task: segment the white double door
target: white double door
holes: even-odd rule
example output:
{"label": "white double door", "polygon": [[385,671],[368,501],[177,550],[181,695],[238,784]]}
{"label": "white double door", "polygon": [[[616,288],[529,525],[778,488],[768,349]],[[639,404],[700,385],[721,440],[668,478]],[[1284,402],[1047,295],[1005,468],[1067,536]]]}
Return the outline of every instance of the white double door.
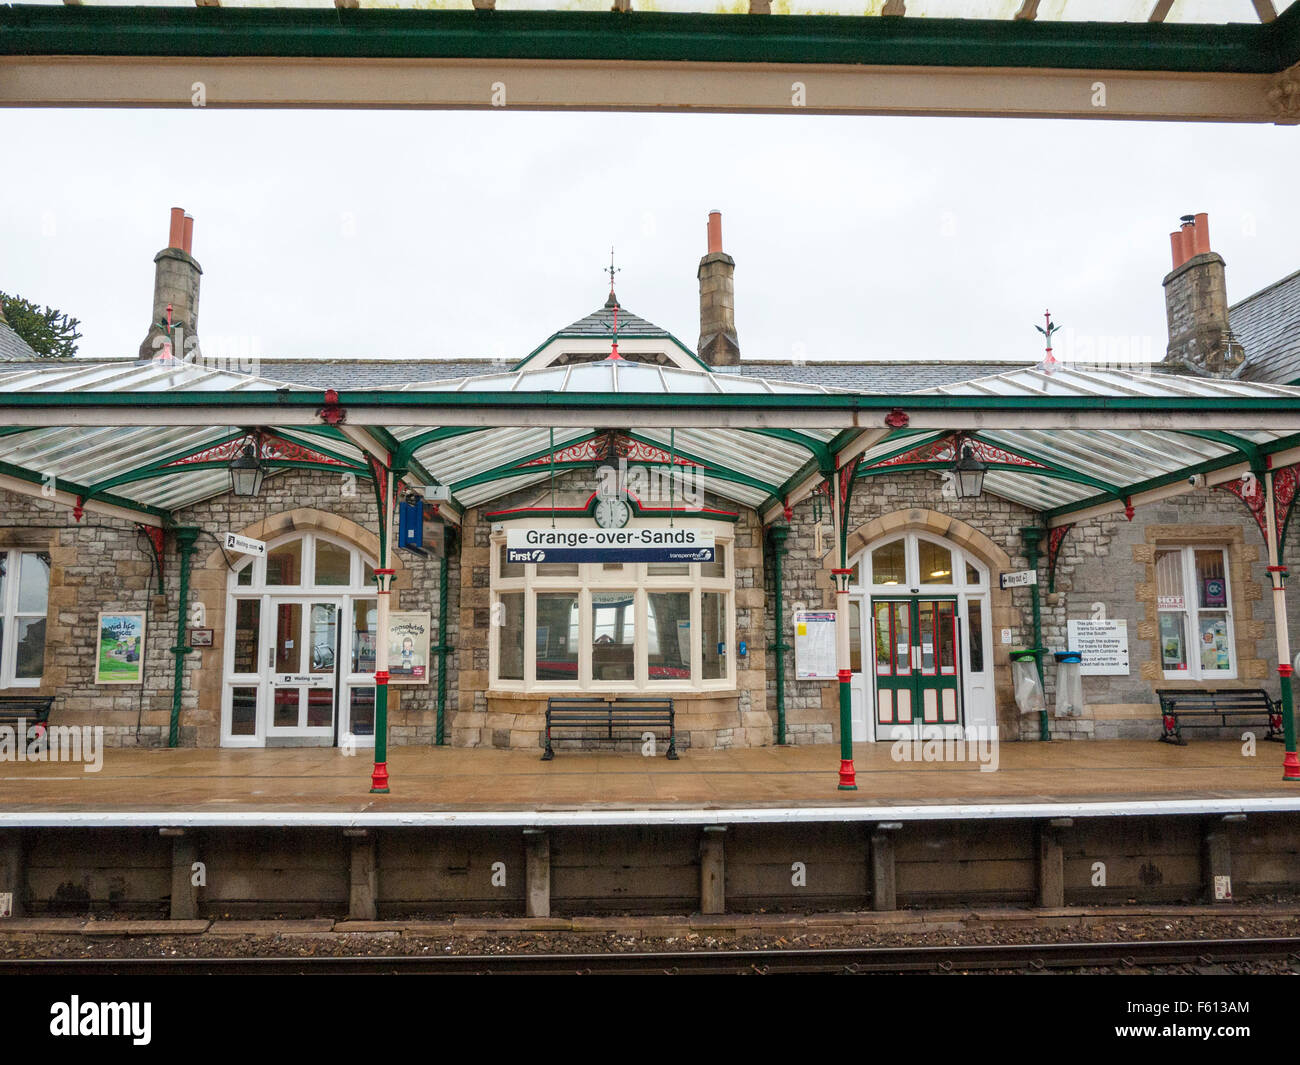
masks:
{"label": "white double door", "polygon": [[371,604],[342,597],[275,595],[236,598],[229,636],[223,712],[223,744],[227,746],[334,746],[355,727],[360,741],[369,742],[365,718],[373,706],[373,633],[351,631],[350,614]]}

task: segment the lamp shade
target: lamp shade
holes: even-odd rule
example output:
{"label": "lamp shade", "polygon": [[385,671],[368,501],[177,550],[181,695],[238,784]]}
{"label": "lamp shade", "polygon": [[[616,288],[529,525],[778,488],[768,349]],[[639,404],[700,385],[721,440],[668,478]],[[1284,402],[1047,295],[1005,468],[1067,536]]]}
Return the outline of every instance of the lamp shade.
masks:
{"label": "lamp shade", "polygon": [[247,444],[242,454],[230,462],[231,491],[239,496],[257,496],[260,492],[265,471],[257,456],[255,448],[252,444]]}
{"label": "lamp shade", "polygon": [[967,444],[962,447],[960,458],[954,464],[954,471],[958,498],[973,498],[981,495],[985,475],[987,467],[973,456],[971,447]]}

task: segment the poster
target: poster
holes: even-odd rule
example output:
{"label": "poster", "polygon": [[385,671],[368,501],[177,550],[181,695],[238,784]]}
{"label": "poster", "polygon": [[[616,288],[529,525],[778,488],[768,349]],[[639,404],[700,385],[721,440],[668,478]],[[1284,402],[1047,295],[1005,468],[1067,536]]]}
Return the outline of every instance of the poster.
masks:
{"label": "poster", "polygon": [[144,612],[117,613],[103,612],[99,613],[95,684],[143,684],[145,617]]}
{"label": "poster", "polygon": [[426,684],[428,680],[428,668],[430,641],[430,612],[394,612],[389,615],[388,626],[389,671],[391,684]]}
{"label": "poster", "polygon": [[837,679],[836,656],[836,613],[832,611],[796,611],[794,615],[796,679],[802,680]]}
{"label": "poster", "polygon": [[1081,676],[1126,676],[1130,674],[1127,623],[1124,619],[1068,619],[1067,624],[1069,650],[1080,652],[1082,659],[1079,672]]}

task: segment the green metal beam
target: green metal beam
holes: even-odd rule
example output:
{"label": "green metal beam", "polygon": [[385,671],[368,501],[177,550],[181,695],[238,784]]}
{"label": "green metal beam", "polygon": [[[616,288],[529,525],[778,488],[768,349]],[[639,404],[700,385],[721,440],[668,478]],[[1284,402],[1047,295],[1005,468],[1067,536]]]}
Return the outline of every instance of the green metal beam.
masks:
{"label": "green metal beam", "polygon": [[[113,494],[105,493],[94,497],[100,502],[144,515],[148,515],[160,519],[169,526],[173,521],[173,515],[169,510],[144,504]],[[12,463],[0,461],[0,472],[35,485],[43,485],[47,483],[44,476]],[[90,499],[88,486],[63,478],[56,478],[56,487],[60,490],[85,499]]]}
{"label": "green metal beam", "polygon": [[1182,434],[1219,443],[1238,451],[1249,462],[1253,471],[1261,474],[1265,467],[1261,448],[1252,442],[1236,435],[1216,430],[1176,430]]}
{"label": "green metal beam", "polygon": [[[1029,451],[1018,445],[1012,447],[1006,444],[991,440],[979,433],[970,433],[970,437],[1017,455],[1029,461],[1038,463],[1048,470],[1054,471],[1058,477],[1095,488],[1121,499],[1124,491],[1121,486],[1067,467]],[[1024,473],[1031,476],[1038,472],[1034,469],[1007,464],[995,467]]]}
{"label": "green metal beam", "polygon": [[461,436],[489,431],[493,426],[453,426],[435,428],[418,434],[399,443],[392,457],[396,468],[407,468],[414,458],[415,453],[420,449],[431,444]]}
{"label": "green metal beam", "polygon": [[0,54],[66,56],[453,58],[898,65],[932,67],[1095,69],[1261,74],[1279,72],[1300,58],[1294,7],[1270,24],[1111,23],[810,15],[769,17],[701,13],[240,8],[211,7],[167,8],[26,5],[0,8]]}

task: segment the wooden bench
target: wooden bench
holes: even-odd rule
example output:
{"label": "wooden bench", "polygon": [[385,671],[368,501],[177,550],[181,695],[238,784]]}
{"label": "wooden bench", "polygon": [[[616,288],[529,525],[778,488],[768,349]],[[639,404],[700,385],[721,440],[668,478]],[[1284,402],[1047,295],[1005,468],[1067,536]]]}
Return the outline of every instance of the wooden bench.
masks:
{"label": "wooden bench", "polygon": [[668,729],[667,759],[678,759],[675,744],[675,714],[672,698],[628,697],[553,697],[548,699],[546,715],[546,744],[542,760],[553,760],[552,733],[555,728],[574,728],[586,730],[589,734],[598,727],[604,734],[598,738],[614,740],[614,729]]}
{"label": "wooden bench", "polygon": [[[30,696],[5,695],[0,697],[0,726],[8,726],[16,728],[22,723],[26,731],[34,731],[38,740],[45,732],[54,697],[34,695]],[[28,738],[25,734],[21,739],[25,746]]]}
{"label": "wooden bench", "polygon": [[1228,727],[1229,719],[1250,718],[1262,719],[1251,723],[1266,725],[1268,729],[1265,739],[1281,741],[1283,728],[1280,706],[1264,689],[1176,690],[1164,689],[1155,691],[1160,700],[1163,729],[1161,741],[1181,745],[1187,745],[1180,732],[1184,728]]}

